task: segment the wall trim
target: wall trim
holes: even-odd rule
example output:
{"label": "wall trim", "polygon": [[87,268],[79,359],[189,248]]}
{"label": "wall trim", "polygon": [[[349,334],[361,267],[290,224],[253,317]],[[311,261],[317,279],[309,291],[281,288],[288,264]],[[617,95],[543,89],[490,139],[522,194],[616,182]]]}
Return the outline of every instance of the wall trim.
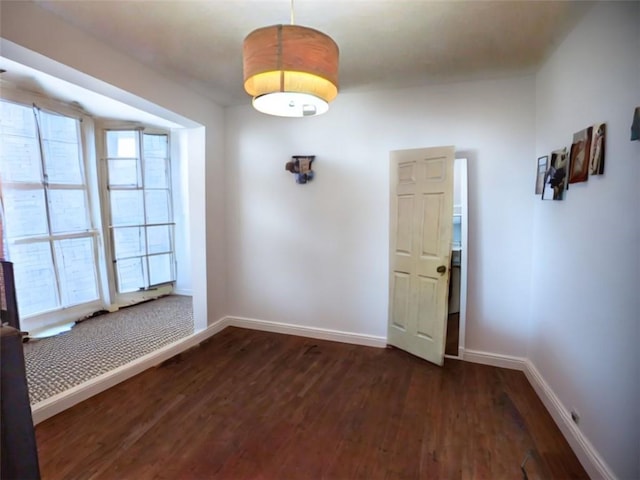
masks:
{"label": "wall trim", "polygon": [[172,293],[172,294],[176,295],[187,296],[193,296],[193,294],[192,289],[175,288]]}
{"label": "wall trim", "polygon": [[376,336],[321,328],[317,327],[303,326],[285,323],[241,317],[227,316],[225,318],[228,326],[286,334],[358,345],[382,348],[386,348],[387,344],[387,338]]}
{"label": "wall trim", "polygon": [[468,349],[465,349],[461,354],[462,359],[469,362],[517,370],[524,371],[526,360],[525,358],[499,354],[487,352]]}
{"label": "wall trim", "polygon": [[523,370],[528,380],[560,429],[570,446],[591,478],[599,478],[607,480],[615,480],[616,476],[595,448],[571,418],[570,412],[565,406],[531,361],[527,359]]}
{"label": "wall trim", "polygon": [[225,318],[221,318],[204,329],[154,351],[135,360],[103,374],[65,391],[32,405],[32,417],[35,425],[67,409],[132,377],[171,358],[176,355],[195,346],[224,329],[227,325]]}

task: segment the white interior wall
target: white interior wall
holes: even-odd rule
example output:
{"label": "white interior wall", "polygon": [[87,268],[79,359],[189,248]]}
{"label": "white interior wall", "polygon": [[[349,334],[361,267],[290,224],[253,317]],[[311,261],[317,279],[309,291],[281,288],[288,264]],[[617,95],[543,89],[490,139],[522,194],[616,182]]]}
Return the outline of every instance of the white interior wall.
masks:
{"label": "white interior wall", "polygon": [[177,268],[174,292],[183,295],[192,295],[192,287],[191,268],[192,260],[191,255],[189,199],[189,164],[185,161],[189,156],[187,129],[174,129],[171,133],[171,162],[172,184],[173,213],[175,222],[174,247]]}
{"label": "white interior wall", "polygon": [[211,101],[176,83],[169,81],[159,74],[106,45],[30,2],[2,1],[1,6],[1,33],[3,40],[0,55],[130,104],[142,110],[170,119],[188,127],[187,140],[189,155],[189,204],[191,229],[192,283],[196,328],[202,328],[226,314],[225,272],[224,215],[223,109]]}
{"label": "white interior wall", "polygon": [[[519,356],[525,356],[528,319],[532,193],[534,178],[534,77],[522,77],[501,80],[451,84],[429,88],[340,95],[327,114],[316,118],[290,119],[265,116],[248,107],[227,108],[226,148],[227,152],[227,202],[229,309],[237,316],[386,337],[388,296],[389,150],[454,144],[460,157],[469,158],[469,274],[466,348]],[[310,184],[298,185],[284,166],[292,155],[314,154],[316,177]]]}
{"label": "white interior wall", "polygon": [[[534,81],[532,77],[455,84],[391,92],[341,94],[326,116],[299,120],[266,118],[246,107],[227,109],[225,139],[223,111],[218,106],[90,37],[30,3],[2,1],[1,37],[77,70],[72,80],[161,116],[172,116],[177,121],[196,121],[187,132],[194,305],[196,318],[213,321],[228,312],[242,316],[384,336],[386,331],[388,234],[388,151],[394,149],[451,144],[469,161],[469,284],[467,348],[516,356],[528,355],[568,408],[576,407],[582,415],[581,428],[621,478],[640,476],[638,431],[639,419],[638,297],[633,290],[639,284],[637,197],[639,144],[627,142],[632,107],[640,104],[638,2],[595,7],[548,61]],[[572,186],[565,202],[542,204],[532,194],[536,156],[569,143],[573,132],[601,119],[609,123],[606,175],[585,185]],[[316,154],[316,179],[308,185],[297,185],[283,165],[293,154]],[[64,78],[68,73],[45,59],[3,45],[1,54]],[[603,246],[629,256],[619,259],[589,253],[603,251]],[[227,173],[223,163],[223,139],[227,149]],[[229,309],[225,304],[226,278],[229,284]],[[531,297],[531,326],[525,306]]]}
{"label": "white interior wall", "polygon": [[581,415],[580,428],[616,475],[622,479],[640,478],[640,315],[640,256],[639,252],[640,234],[640,142],[630,142],[630,128],[634,107],[640,106],[640,2],[605,2],[594,7],[542,67],[536,78],[536,154],[543,155],[554,149],[571,145],[573,133],[597,122],[607,122],[605,175],[591,178],[585,183],[571,185],[563,202],[536,202],[534,213],[532,288],[532,330],[529,357],[568,410],[576,408]]}

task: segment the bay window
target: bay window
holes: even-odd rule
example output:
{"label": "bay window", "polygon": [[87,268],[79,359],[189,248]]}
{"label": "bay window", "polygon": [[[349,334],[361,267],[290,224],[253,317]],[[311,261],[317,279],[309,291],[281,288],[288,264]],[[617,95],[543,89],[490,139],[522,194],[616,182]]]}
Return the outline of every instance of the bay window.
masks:
{"label": "bay window", "polygon": [[[16,102],[12,97],[0,99],[0,172],[5,251],[14,268],[19,317],[39,329],[58,322],[66,315],[72,320],[119,303],[116,297],[121,294],[151,290],[160,285],[167,294],[176,280],[169,141],[168,132],[137,128],[99,131],[100,139],[96,139],[91,118],[70,108],[45,108],[24,100],[26,94],[19,94]],[[104,148],[96,152],[95,144],[102,141]],[[97,156],[102,157],[102,168],[94,161]]]}

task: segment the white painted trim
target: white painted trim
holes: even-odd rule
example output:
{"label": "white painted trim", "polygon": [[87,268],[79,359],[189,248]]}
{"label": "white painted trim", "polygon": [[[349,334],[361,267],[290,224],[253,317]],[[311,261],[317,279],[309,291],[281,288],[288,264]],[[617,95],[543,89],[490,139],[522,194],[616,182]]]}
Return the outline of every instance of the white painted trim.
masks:
{"label": "white painted trim", "polygon": [[174,289],[172,293],[172,294],[177,295],[188,296],[192,296],[192,290],[190,289]]}
{"label": "white painted trim", "polygon": [[[387,339],[383,337],[312,327],[240,317],[226,316],[202,330],[75,387],[47,399],[32,406],[33,422],[37,424],[103,391],[169,359],[174,356],[195,346],[229,326],[271,332],[373,347],[383,348],[387,347]],[[525,358],[460,348],[458,357],[446,356],[447,358],[460,359],[469,362],[523,371],[530,383],[556,423],[590,477],[608,480],[616,480],[615,475],[590,442],[573,422],[569,412],[533,364]]]}
{"label": "white painted trim", "polygon": [[460,178],[461,200],[461,254],[460,277],[460,295],[459,318],[459,352],[458,357],[463,358],[462,353],[465,349],[466,329],[468,266],[469,247],[468,242],[468,162],[466,158],[455,159],[454,164],[458,162],[461,173]]}
{"label": "white painted trim", "polygon": [[210,325],[205,329],[163,347],[126,364],[58,394],[32,405],[32,414],[35,425],[101,392],[171,358],[176,355],[195,346],[224,329],[228,325],[225,317]]}
{"label": "white painted trim", "polygon": [[616,476],[587,438],[572,420],[570,412],[562,403],[559,398],[529,359],[467,349],[460,353],[463,359],[470,362],[523,371],[526,377],[536,392],[572,449],[591,478],[597,478],[607,480],[615,480]]}
{"label": "white painted trim", "polygon": [[569,444],[590,477],[608,480],[615,480],[616,476],[587,438],[573,421],[570,412],[563,404],[532,362],[527,359],[524,366],[524,372],[528,380],[560,429]]}
{"label": "white painted trim", "polygon": [[278,322],[239,317],[229,316],[225,318],[228,326],[272,332],[299,336],[351,344],[382,348],[386,348],[387,344],[387,337],[382,337],[362,334],[314,327],[296,325]]}
{"label": "white painted trim", "polygon": [[510,369],[524,371],[526,360],[525,358],[512,356],[480,351],[465,349],[462,353],[464,361]]}

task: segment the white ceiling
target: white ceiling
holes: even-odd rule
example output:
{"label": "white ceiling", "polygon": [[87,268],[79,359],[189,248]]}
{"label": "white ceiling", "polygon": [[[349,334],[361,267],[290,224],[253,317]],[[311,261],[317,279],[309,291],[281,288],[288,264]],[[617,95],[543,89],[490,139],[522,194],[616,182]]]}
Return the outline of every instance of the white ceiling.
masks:
{"label": "white ceiling", "polygon": [[[495,77],[534,69],[588,8],[588,2],[536,1],[502,1],[296,0],[294,4],[295,23],[315,28],[329,34],[340,47],[340,91],[355,91],[407,87],[475,78]],[[150,0],[127,1],[115,0],[96,1],[36,0],[37,4],[168,77],[180,82],[224,105],[248,103],[248,97],[242,87],[242,43],[245,36],[255,28],[290,21],[290,1]]]}

